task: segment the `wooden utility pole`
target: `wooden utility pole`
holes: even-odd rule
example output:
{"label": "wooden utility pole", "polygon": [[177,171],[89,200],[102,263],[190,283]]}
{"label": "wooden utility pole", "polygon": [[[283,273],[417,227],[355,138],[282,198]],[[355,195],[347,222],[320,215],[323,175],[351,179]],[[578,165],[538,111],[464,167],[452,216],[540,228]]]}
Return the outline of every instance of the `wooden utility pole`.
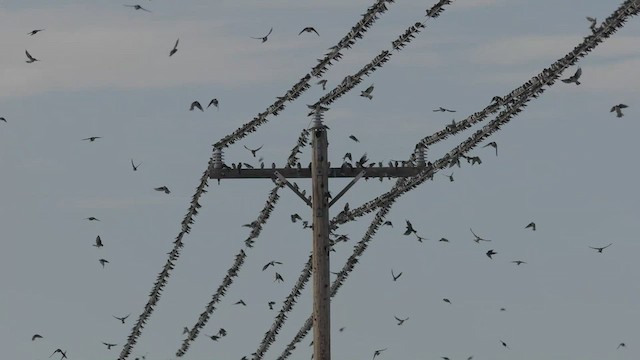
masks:
{"label": "wooden utility pole", "polygon": [[[416,175],[426,167],[424,150],[416,148],[417,160],[415,164],[404,164],[385,167],[381,166],[376,167],[374,162],[365,167],[365,163],[354,167],[350,165],[337,168],[330,168],[328,157],[327,127],[322,123],[322,110],[316,109],[312,130],[312,162],[310,168],[275,168],[275,164],[269,169],[242,168],[241,164],[230,167],[224,164],[222,150],[218,149],[214,150],[214,159],[210,173],[211,179],[237,179],[278,178],[312,208],[313,228],[312,263],[313,285],[313,328],[314,360],[331,360],[330,293],[330,267],[329,208],[341,197],[361,178],[385,178],[407,177]],[[348,177],[353,179],[344,189],[330,200],[328,177]],[[297,187],[288,182],[287,178],[312,178],[312,195],[310,200]]]}

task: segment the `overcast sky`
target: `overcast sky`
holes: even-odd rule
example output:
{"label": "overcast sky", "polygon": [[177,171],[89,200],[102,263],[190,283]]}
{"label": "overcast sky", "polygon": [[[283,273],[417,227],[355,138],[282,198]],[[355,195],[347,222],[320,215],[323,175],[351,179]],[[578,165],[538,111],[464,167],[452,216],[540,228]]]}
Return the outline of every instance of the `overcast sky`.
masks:
{"label": "overcast sky", "polygon": [[[0,2],[0,116],[8,121],[0,123],[0,348],[5,359],[46,359],[57,347],[67,351],[68,359],[116,359],[148,299],[155,278],[162,269],[215,142],[261,112],[289,90],[357,22],[373,0],[226,0],[138,1],[152,12],[136,11],[117,2],[6,0]],[[557,83],[487,141],[496,141],[500,150],[479,147],[472,152],[483,164],[450,168],[397,201],[388,217],[395,226],[382,228],[332,303],[333,355],[334,359],[371,359],[374,350],[388,348],[377,359],[521,359],[636,359],[640,358],[639,203],[636,145],[640,124],[640,20],[634,18],[579,63],[583,70],[581,85]],[[345,152],[379,161],[406,159],[420,139],[487,106],[493,96],[506,94],[573,49],[590,31],[586,15],[603,20],[619,6],[619,1],[571,0],[456,0],[403,50],[351,92],[334,102],[326,116],[332,164],[339,164]],[[239,359],[255,351],[306,261],[311,247],[311,232],[289,219],[293,212],[310,221],[310,209],[286,188],[253,249],[243,245],[250,230],[241,226],[255,220],[273,184],[267,180],[211,181],[196,221],[159,302],[130,358],[173,359],[183,339],[182,328],[193,326],[241,248],[248,254],[237,278],[184,360]],[[263,127],[224,151],[227,162],[259,164],[243,146],[257,148],[267,164],[283,165],[301,130],[309,125],[306,106],[325,94],[313,79],[313,87]],[[411,0],[394,2],[360,41],[326,72],[328,90],[372,59],[436,2]],[[310,284],[264,359],[277,358],[311,312]],[[335,216],[348,201],[352,209],[388,189],[394,181],[360,181],[330,210]],[[331,267],[338,271],[373,217],[367,216],[336,231],[350,236],[349,243],[336,245]],[[430,160],[436,159],[470,135],[468,131],[430,148]],[[219,99],[219,110],[187,111],[191,102],[198,99],[205,107],[213,97]],[[310,359],[310,334],[298,347],[290,359]],[[403,234],[405,219],[411,220],[424,242]],[[608,111],[619,102],[629,105],[621,119]],[[331,179],[331,192],[337,194],[349,180]],[[475,244],[469,228],[493,242]],[[204,336],[216,334],[221,327],[229,334],[215,342]],[[375,83],[372,101],[357,95]],[[261,267],[271,259],[284,263],[263,272]],[[432,112],[439,106],[457,110],[453,113]],[[40,61],[26,64],[25,50]],[[298,32],[312,25],[320,35]],[[309,164],[310,150],[305,148],[301,163]],[[249,38],[264,36],[273,27],[266,43]],[[130,314],[125,325],[112,317]],[[158,186],[169,186],[170,194],[154,191]],[[600,254],[591,248],[614,244]],[[167,56],[179,37],[178,53]],[[537,224],[536,232],[524,228],[532,220]],[[284,283],[273,282],[276,271],[284,277]],[[92,247],[99,234],[105,247]],[[410,319],[399,327],[393,316]],[[498,252],[491,260],[485,254],[490,248]],[[130,160],[143,164],[133,173]],[[394,283],[390,271],[404,274]],[[296,181],[310,192],[308,180]],[[80,140],[92,136],[102,137],[94,142]],[[110,351],[101,342],[118,344]],[[26,34],[35,29],[46,29],[33,36]],[[248,306],[232,305],[242,298]],[[45,337],[32,342],[35,332]],[[97,260],[108,259],[104,269]]]}

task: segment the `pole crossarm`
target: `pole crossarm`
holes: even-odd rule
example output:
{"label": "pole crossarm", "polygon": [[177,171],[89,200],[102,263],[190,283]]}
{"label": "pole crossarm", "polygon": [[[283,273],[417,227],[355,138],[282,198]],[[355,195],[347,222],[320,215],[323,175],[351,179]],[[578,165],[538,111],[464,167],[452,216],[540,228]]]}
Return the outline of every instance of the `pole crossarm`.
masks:
{"label": "pole crossarm", "polygon": [[[261,169],[240,169],[224,168],[222,169],[211,169],[210,174],[210,178],[215,179],[254,179],[277,178],[276,172],[287,179],[294,178],[311,178],[311,168],[283,168]],[[400,166],[396,167],[369,167],[365,168],[359,167],[328,168],[328,178],[352,178],[357,177],[363,171],[365,179],[372,178],[397,178],[412,177],[427,169],[427,166]]]}

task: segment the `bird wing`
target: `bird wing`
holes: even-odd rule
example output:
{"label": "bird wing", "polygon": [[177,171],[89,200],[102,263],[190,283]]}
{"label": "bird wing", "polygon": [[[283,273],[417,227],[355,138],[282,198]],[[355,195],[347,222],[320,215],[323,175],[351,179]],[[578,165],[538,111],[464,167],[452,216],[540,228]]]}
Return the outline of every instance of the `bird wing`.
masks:
{"label": "bird wing", "polygon": [[477,234],[476,235],[470,227],[470,230],[472,233],[476,238],[480,238]]}
{"label": "bird wing", "polygon": [[603,248],[603,249],[607,248],[613,244],[611,242],[610,244],[604,247]]}
{"label": "bird wing", "polygon": [[265,37],[267,37],[272,33],[273,29],[273,27],[271,27],[269,32],[268,33]]}
{"label": "bird wing", "polygon": [[582,69],[579,67],[574,75],[574,76],[576,79],[580,77],[582,73]]}
{"label": "bird wing", "polygon": [[618,105],[614,106],[610,109],[610,113],[611,112],[617,111],[615,110],[619,107],[617,106]]}
{"label": "bird wing", "polygon": [[30,60],[34,60],[34,59],[26,49],[25,51],[26,55]]}
{"label": "bird wing", "polygon": [[174,44],[174,49],[176,49],[178,45],[179,41],[179,37],[176,41],[175,46]]}
{"label": "bird wing", "polygon": [[258,148],[253,151],[257,151],[256,152],[260,150],[264,145],[263,145]]}
{"label": "bird wing", "polygon": [[624,104],[620,104],[616,106],[619,106],[617,107],[622,109],[623,108],[627,108],[628,106]]}
{"label": "bird wing", "polygon": [[298,35],[299,36],[304,32],[306,31],[306,28],[305,28],[301,30]]}
{"label": "bird wing", "polygon": [[365,91],[365,93],[370,94],[374,89],[374,85],[372,85],[368,87]]}

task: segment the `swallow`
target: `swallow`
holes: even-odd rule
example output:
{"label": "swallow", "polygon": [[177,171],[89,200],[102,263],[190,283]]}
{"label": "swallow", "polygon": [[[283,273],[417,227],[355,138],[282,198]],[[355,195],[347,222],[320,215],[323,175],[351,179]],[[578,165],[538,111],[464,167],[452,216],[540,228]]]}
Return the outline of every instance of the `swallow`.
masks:
{"label": "swallow", "polygon": [[46,30],[44,29],[35,29],[28,33],[28,35],[31,35],[32,36],[38,33],[39,32]]}
{"label": "swallow", "polygon": [[595,29],[597,25],[597,19],[592,17],[587,16],[586,19],[586,20],[590,22],[590,28],[592,32],[595,32]]}
{"label": "swallow", "polygon": [[196,108],[202,111],[204,111],[199,101],[193,101],[190,106],[189,111],[193,111]]}
{"label": "swallow", "polygon": [[98,136],[92,136],[94,137],[90,137],[82,139],[84,141],[94,142],[97,139],[102,138]]}
{"label": "swallow", "polygon": [[447,298],[443,298],[443,301],[449,304],[452,304],[450,300]]}
{"label": "swallow", "polygon": [[621,348],[621,347],[625,348],[626,346],[627,345],[623,342],[621,342],[617,347],[617,349]]}
{"label": "swallow", "polygon": [[218,341],[220,337],[221,336],[215,335],[206,335],[206,334],[204,335],[210,338],[210,339],[214,341]]}
{"label": "swallow", "polygon": [[94,221],[101,221],[97,218],[92,216],[90,217],[85,218],[85,220]]}
{"label": "swallow", "polygon": [[26,55],[28,59],[26,62],[28,63],[32,63],[38,61],[39,61],[39,60],[35,58],[26,50],[25,51]]}
{"label": "swallow", "polygon": [[624,116],[624,115],[621,110],[621,109],[629,107],[627,105],[623,104],[619,104],[614,106],[613,106],[610,111],[611,112],[616,112],[616,116],[619,118]]}
{"label": "swallow", "polygon": [[312,27],[306,27],[300,31],[298,35],[299,36],[304,32],[309,32],[309,33],[313,32],[320,36],[318,32]]}
{"label": "swallow", "polygon": [[343,332],[344,331],[346,327],[341,327],[339,330],[339,332]]}
{"label": "swallow", "polygon": [[354,135],[350,135],[349,138],[354,141],[356,142],[360,142],[359,141]]}
{"label": "swallow", "polygon": [[368,88],[361,92],[360,96],[368,98],[370,100],[372,99],[372,95],[371,94],[374,89],[374,85],[372,83],[372,85],[368,87]]}
{"label": "swallow", "polygon": [[441,107],[437,108],[439,109],[434,109],[433,112],[456,112],[456,110],[452,110]]}
{"label": "swallow", "polygon": [[531,231],[536,231],[536,224],[534,222],[530,222],[525,228],[525,229],[530,228],[533,230]]}
{"label": "swallow", "polygon": [[393,225],[391,221],[386,221],[381,225],[385,225],[388,226],[393,227]]}
{"label": "swallow", "polygon": [[219,102],[217,98],[213,98],[210,102],[207,107],[208,109],[212,104],[218,111],[219,109]]}
{"label": "swallow", "polygon": [[117,344],[113,344],[104,342],[102,342],[106,347],[107,345],[107,349],[110,350],[112,346],[113,347],[118,345]]}
{"label": "swallow", "polygon": [[271,310],[275,309],[272,307],[277,303],[273,301],[269,301],[268,304],[270,310]]}
{"label": "swallow", "polygon": [[241,299],[242,300],[240,300],[233,304],[236,305],[241,304],[239,305],[247,306],[245,302]]}
{"label": "swallow", "polygon": [[268,34],[263,37],[250,37],[253,39],[257,39],[262,40],[262,43],[264,43],[268,40],[268,36],[272,33],[273,29],[274,28],[271,28],[268,33]]}
{"label": "swallow", "polygon": [[147,12],[151,12],[151,11],[146,9],[139,5],[125,5],[123,6],[130,7],[131,7],[135,9],[136,10],[142,10]]}
{"label": "swallow", "polygon": [[169,57],[170,57],[175,54],[178,50],[178,48],[179,38],[178,38],[175,43],[173,48],[170,50]]}
{"label": "swallow", "polygon": [[403,323],[409,319],[409,317],[405,318],[406,319],[401,319],[395,316],[394,317],[398,322],[398,326],[402,325]]}
{"label": "swallow", "polygon": [[352,158],[352,154],[349,152],[347,152],[343,157],[343,161],[346,161],[346,159],[350,159],[348,160],[353,161]]}
{"label": "swallow", "polygon": [[275,261],[271,261],[269,262],[263,266],[262,271],[264,271],[270,266],[281,265],[282,263],[283,262]]}
{"label": "swallow", "polygon": [[109,261],[105,259],[99,259],[99,263],[103,266],[104,269],[105,265],[105,264],[109,263]]}
{"label": "swallow", "polygon": [[169,194],[170,192],[170,191],[167,186],[162,186],[160,187],[154,188],[154,190],[159,191],[161,191],[165,193],[165,194]]}
{"label": "swallow", "polygon": [[384,348],[384,349],[375,350],[373,355],[373,359],[375,359],[375,357],[379,355],[388,348]]}
{"label": "swallow", "polygon": [[32,341],[35,341],[36,339],[43,338],[42,336],[38,334],[34,334],[32,337]]}
{"label": "swallow", "polygon": [[451,242],[449,240],[445,238],[442,238],[438,241],[441,242]]}
{"label": "swallow", "polygon": [[131,159],[131,163],[133,170],[133,171],[137,171],[139,167],[142,163],[142,162],[137,165],[134,164],[133,159]]}
{"label": "swallow", "polygon": [[470,230],[475,237],[474,241],[477,243],[479,243],[481,241],[485,241],[487,242],[492,240],[482,238],[478,236],[478,235],[474,233],[472,229],[470,227]]}
{"label": "swallow", "polygon": [[329,80],[323,79],[319,81],[318,80],[317,84],[322,86],[322,90],[326,90],[326,85],[328,81]]}
{"label": "swallow", "polygon": [[132,314],[129,314],[123,317],[119,317],[111,315],[116,319],[119,320],[123,323],[121,324],[125,324],[125,320]]}
{"label": "swallow", "polygon": [[227,334],[226,330],[224,328],[220,328],[219,332],[218,330],[218,335],[222,337],[226,336]]}
{"label": "swallow", "polygon": [[602,247],[592,247],[590,246],[591,249],[597,250],[598,253],[602,253],[604,249],[605,249],[612,245],[612,243],[609,244],[609,245]]}
{"label": "swallow", "polygon": [[406,231],[405,229],[404,235],[409,235],[412,233],[417,234],[417,232],[413,227],[410,221],[406,220]]}
{"label": "swallow", "polygon": [[51,354],[49,358],[51,358],[54,354],[59,353],[62,355],[61,359],[63,359],[67,358],[66,354],[67,353],[59,348],[57,349]]}
{"label": "swallow", "polygon": [[397,281],[398,278],[402,276],[403,273],[401,272],[396,275],[394,273],[393,269],[391,269],[391,273],[393,280],[393,281]]}
{"label": "swallow", "polygon": [[275,274],[275,278],[274,282],[284,282],[284,280],[282,276],[282,275],[277,272]]}
{"label": "swallow", "polygon": [[506,311],[506,308],[502,307],[501,309],[500,307],[500,311]]}
{"label": "swallow", "polygon": [[488,251],[487,250],[486,254],[491,260],[492,258],[492,256],[498,253],[496,252],[492,249]]}
{"label": "swallow", "polygon": [[514,261],[511,261],[511,263],[514,263],[519,266],[519,265],[524,264],[528,264],[524,261],[518,260]]}
{"label": "swallow", "polygon": [[424,241],[422,240],[427,240],[429,239],[419,236],[416,232],[415,236],[416,235],[418,241],[421,243]]}
{"label": "swallow", "polygon": [[449,175],[443,174],[443,176],[448,177],[450,182],[454,182],[453,173],[452,173]]}
{"label": "swallow", "polygon": [[100,236],[97,236],[95,242],[94,247],[103,247],[103,244],[101,239]]}
{"label": "swallow", "polygon": [[490,146],[494,148],[495,150],[496,156],[498,156],[498,147],[496,142],[491,142],[483,146],[483,148]]}
{"label": "swallow", "polygon": [[7,121],[5,117],[0,117],[0,121],[2,121],[6,123],[7,123]]}
{"label": "swallow", "polygon": [[582,84],[578,81],[582,73],[582,71],[580,67],[577,70],[573,75],[566,79],[561,79],[562,82],[567,83],[576,83],[574,84],[579,85]]}
{"label": "swallow", "polygon": [[295,214],[290,215],[292,223],[294,223],[298,220],[303,220],[299,214],[295,213]]}
{"label": "swallow", "polygon": [[446,360],[450,360],[450,358],[448,357],[443,356],[442,358],[441,356],[441,359]]}
{"label": "swallow", "polygon": [[500,342],[502,345],[504,347],[508,349],[510,348],[508,346],[504,341],[500,340]]}
{"label": "swallow", "polygon": [[256,155],[256,154],[264,145],[261,146],[255,149],[252,149],[248,148],[245,144],[244,148],[250,151],[255,159]]}

